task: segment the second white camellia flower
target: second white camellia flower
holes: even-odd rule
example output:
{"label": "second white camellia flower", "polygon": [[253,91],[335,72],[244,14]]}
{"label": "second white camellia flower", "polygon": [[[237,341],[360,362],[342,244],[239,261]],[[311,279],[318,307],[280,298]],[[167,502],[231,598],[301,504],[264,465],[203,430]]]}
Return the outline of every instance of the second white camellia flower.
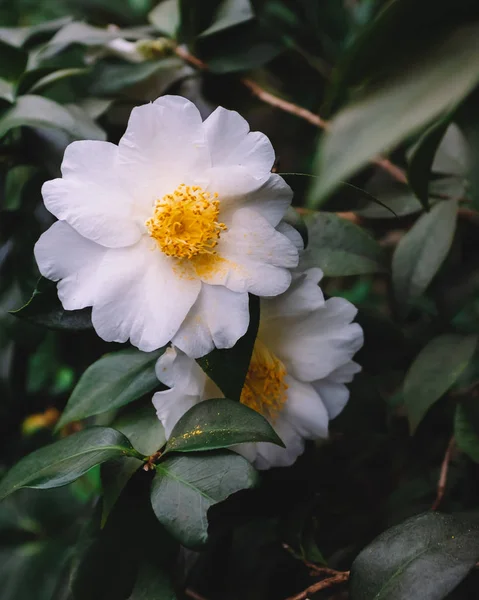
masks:
{"label": "second white camellia flower", "polygon": [[42,190],[46,207],[59,219],[36,243],[35,256],[41,272],[45,277],[58,282],[58,293],[65,310],[73,310],[91,306],[93,327],[104,340],[119,342],[129,341],[143,351],[152,351],[171,341],[189,356],[199,357],[216,348],[231,348],[246,331],[249,323],[248,292],[260,296],[274,296],[285,291],[292,281],[290,271],[298,262],[298,235],[282,219],[291,201],[292,191],[280,176],[271,173],[275,153],[267,137],[259,132],[250,133],[247,122],[236,112],[218,108],[203,123],[195,105],[182,97],[164,96],[155,102],[133,110],[125,134],[117,146],[108,142],[82,141],[72,143],[66,150],[62,166],[62,178],[47,182]]}
{"label": "second white camellia flower", "polygon": [[[323,273],[318,269],[312,269],[301,275],[295,275],[295,280],[287,292],[275,298],[261,301],[260,325],[240,401],[267,418],[283,441],[285,449],[267,442],[242,444],[234,448],[261,470],[274,466],[290,466],[304,450],[304,440],[326,438],[328,434],[328,421],[339,414],[347,403],[349,392],[345,384],[361,369],[352,359],[363,343],[363,332],[358,324],[352,323],[357,311],[351,303],[341,297],[325,300],[318,283]],[[218,387],[209,379],[196,362],[173,347],[168,349],[157,362],[156,370],[158,378],[172,389],[154,394],[153,402],[168,438],[177,421],[196,403],[212,398],[224,397]]]}

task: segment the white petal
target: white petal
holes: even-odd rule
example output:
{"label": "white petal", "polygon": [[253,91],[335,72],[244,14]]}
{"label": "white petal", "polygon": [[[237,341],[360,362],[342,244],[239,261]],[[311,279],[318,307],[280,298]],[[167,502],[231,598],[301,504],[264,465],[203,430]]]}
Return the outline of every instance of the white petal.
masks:
{"label": "white petal", "polygon": [[211,164],[200,114],[195,105],[186,99],[179,96],[164,96],[152,103],[134,108],[131,114],[126,132],[119,143],[119,160],[121,165],[134,179],[137,202],[150,206],[158,198],[175,190],[181,183],[192,184],[196,172],[201,173],[210,168]]}
{"label": "white petal", "polygon": [[191,408],[196,404],[200,402],[199,396],[195,395],[188,395],[181,387],[159,392],[154,394],[152,401],[157,413],[157,415],[165,430],[166,439],[168,439],[172,430],[180,418]]}
{"label": "white petal", "polygon": [[293,193],[288,184],[277,174],[269,174],[268,179],[262,183],[253,178],[247,169],[233,169],[221,168],[212,170],[205,175],[207,182],[206,188],[212,193],[217,193],[220,204],[220,219],[229,226],[233,220],[234,211],[240,208],[250,208],[263,217],[274,227],[279,224],[291,202]]}
{"label": "white petal", "polygon": [[261,333],[262,337],[275,353],[284,363],[288,372],[300,381],[309,382],[324,378],[342,365],[348,362],[361,347],[363,343],[363,332],[359,325],[351,322],[357,311],[355,307],[345,299],[337,298],[331,298],[325,302],[324,306],[309,315],[284,320],[283,327],[274,327],[274,322],[267,322]]}
{"label": "white petal", "polygon": [[329,419],[333,419],[340,414],[346,405],[349,398],[349,391],[345,384],[334,382],[328,378],[317,381],[311,384],[321,398],[328,412]]}
{"label": "white petal", "polygon": [[[263,305],[263,310],[261,318],[261,328],[264,332],[266,337],[269,337],[269,329],[271,326],[274,338],[276,338],[277,328],[285,318],[307,316],[325,305],[324,296],[318,284],[323,275],[322,271],[318,268],[313,268],[308,270],[303,273],[294,275],[291,285],[286,292],[274,298],[264,300]],[[280,322],[272,323],[277,320]]]}
{"label": "white petal", "polygon": [[207,376],[195,360],[191,358],[173,346],[170,346],[158,360],[155,366],[156,375],[159,380],[170,388],[177,387],[182,389],[186,394],[202,396],[206,385]]}
{"label": "white petal", "polygon": [[278,232],[262,217],[257,213],[249,209],[240,209],[234,214],[233,223],[229,230],[222,235],[217,248],[219,259],[214,266],[208,269],[197,271],[198,276],[206,283],[214,285],[223,285],[233,291],[242,293],[249,292],[259,296],[274,296],[283,292],[289,287],[291,280],[291,273],[287,269],[297,266],[298,259],[298,251],[287,237]]}
{"label": "white petal", "polygon": [[197,297],[201,287],[199,281],[190,276],[175,272],[175,263],[156,248],[151,247],[151,240],[145,237],[135,246],[110,252],[105,257],[102,267],[107,276],[92,312],[92,322],[99,336],[107,341],[124,342],[130,339],[131,343],[144,351],[151,351],[165,345],[173,338]]}
{"label": "white petal", "polygon": [[260,132],[249,132],[249,126],[245,119],[236,112],[219,107],[204,121],[204,128],[211,155],[213,167],[222,166],[232,167],[237,166],[245,167],[254,178],[262,178],[270,172],[275,158],[272,146],[268,138]]}
{"label": "white petal", "polygon": [[35,246],[34,253],[41,274],[47,278],[54,281],[61,280],[58,285],[58,294],[65,310],[74,310],[92,306],[99,286],[102,282],[98,275],[103,258],[109,250],[83,237],[70,226],[62,221],[57,221],[39,239]]}
{"label": "white petal", "polygon": [[276,229],[281,233],[287,237],[294,244],[298,251],[298,252],[302,252],[304,249],[304,242],[302,236],[293,226],[283,221],[277,225]]}
{"label": "white petal", "polygon": [[311,384],[301,382],[288,375],[285,380],[288,385],[287,393],[288,397],[282,412],[283,416],[288,419],[291,425],[298,433],[302,437],[306,439],[328,438],[328,425],[329,419],[327,411],[321,399]]}
{"label": "white petal", "polygon": [[41,187],[46,208],[59,219],[65,221],[85,237],[108,247],[121,247],[133,244],[140,238],[142,232],[132,217],[132,198],[125,190],[124,182],[117,169],[117,147],[111,143],[98,141],[75,141],[66,148],[62,166],[63,178],[48,181]]}
{"label": "white petal", "polygon": [[202,284],[201,292],[173,340],[174,344],[189,356],[198,358],[212,351],[215,347],[220,349],[233,347],[239,338],[246,333],[249,323],[249,305],[248,294],[233,292],[222,286],[211,286],[207,284]]}
{"label": "white petal", "polygon": [[304,440],[296,431],[286,419],[281,416],[272,424],[275,430],[284,443],[286,447],[283,448],[274,444],[262,442],[241,444],[232,448],[233,450],[242,455],[258,469],[263,470],[273,467],[286,467],[292,465],[296,460],[304,451]]}
{"label": "white petal", "polygon": [[344,408],[349,398],[349,390],[344,384],[353,380],[354,375],[361,371],[361,366],[353,361],[349,361],[339,367],[330,374],[327,378],[311,382],[314,388],[320,396],[328,411],[329,419],[334,419]]}

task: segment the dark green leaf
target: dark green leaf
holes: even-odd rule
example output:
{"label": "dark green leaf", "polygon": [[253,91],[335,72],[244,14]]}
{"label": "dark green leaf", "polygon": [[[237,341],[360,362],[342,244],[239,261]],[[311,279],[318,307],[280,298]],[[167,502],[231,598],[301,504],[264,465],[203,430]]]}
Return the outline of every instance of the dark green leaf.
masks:
{"label": "dark green leaf", "polygon": [[0,28],[0,40],[17,47],[21,47],[28,41],[40,35],[50,34],[54,32],[67,24],[71,21],[71,17],[64,17],[44,22],[28,27],[4,27]]}
{"label": "dark green leaf", "polygon": [[417,427],[433,404],[450,389],[457,379],[467,366],[473,355],[477,345],[478,336],[474,335],[466,336],[451,334],[445,334],[430,341],[420,353],[411,366],[404,381],[404,401],[407,409],[411,432],[414,432]]}
{"label": "dark green leaf", "polygon": [[81,419],[123,406],[154,390],[159,384],[155,374],[155,363],[164,352],[164,348],[146,354],[134,348],[130,348],[106,355],[90,366],[81,377],[69,400],[58,425],[59,428],[72,421]]}
{"label": "dark green leaf", "polygon": [[22,50],[0,40],[0,52],[2,59],[0,62],[0,78],[10,81],[16,81],[25,70],[28,58],[28,54]]}
{"label": "dark green leaf", "polygon": [[322,212],[305,219],[308,230],[308,245],[300,259],[300,268],[305,269],[313,267],[320,267],[326,276],[334,277],[386,271],[386,262],[382,249],[374,239],[360,227],[332,213]]}
{"label": "dark green leaf", "polygon": [[68,311],[64,310],[57,295],[56,284],[44,278],[41,278],[30,300],[21,308],[10,313],[15,316],[35,324],[53,329],[79,331],[90,329],[92,328],[91,319],[91,308],[74,311]]}
{"label": "dark green leaf", "polygon": [[284,447],[284,445],[270,424],[261,414],[242,404],[225,398],[218,398],[204,401],[192,407],[187,413],[182,416],[173,429],[166,446],[165,453],[175,451],[186,452],[224,448],[244,442],[270,442]]}
{"label": "dark green leaf", "polygon": [[160,3],[149,13],[148,18],[150,22],[154,25],[157,30],[168,35],[173,38],[175,38],[180,24],[180,15],[179,0],[165,0]]}
{"label": "dark green leaf", "polygon": [[4,112],[0,118],[0,138],[13,129],[22,126],[51,128],[63,130],[74,138],[79,139],[105,139],[105,135],[100,128],[96,127],[92,121],[86,122],[86,114],[83,120],[78,120],[78,114],[73,115],[66,107],[44,97],[35,95],[25,95],[18,98],[14,106]]}
{"label": "dark green leaf", "polygon": [[257,480],[257,473],[245,458],[228,451],[214,451],[212,452],[168,458],[156,466],[157,472],[152,486],[151,497],[153,509],[158,519],[169,532],[183,545],[190,548],[198,548],[206,542],[208,537],[208,509],[215,504],[224,500],[232,494],[242,489],[254,487]]}
{"label": "dark green leaf", "polygon": [[479,558],[479,530],[477,526],[453,516],[436,513],[426,513],[411,518],[383,533],[361,552],[352,565],[350,585],[351,600],[410,600],[414,598],[425,600],[441,600],[463,580]]}
{"label": "dark green leaf", "polygon": [[56,70],[38,79],[32,86],[28,91],[31,93],[37,93],[53,84],[63,80],[67,78],[76,77],[84,75],[88,73],[88,69],[80,68],[67,68]]}
{"label": "dark green leaf", "polygon": [[479,48],[477,44],[479,24],[475,22],[457,28],[432,44],[410,63],[398,72],[390,71],[390,78],[383,82],[360,100],[343,109],[333,120],[330,128],[320,144],[318,159],[318,173],[320,177],[313,185],[310,195],[310,205],[317,208],[338,185],[362,167],[377,154],[388,150],[437,117],[451,110],[479,81]]}
{"label": "dark green leaf", "polygon": [[457,446],[460,450],[469,456],[474,462],[479,463],[479,405],[477,398],[473,397],[458,404],[455,414],[454,429],[454,434]]}
{"label": "dark green leaf", "polygon": [[410,158],[408,172],[408,179],[411,187],[425,209],[429,210],[429,183],[431,176],[431,170],[437,150],[450,124],[451,116],[448,116],[435,124],[424,133],[415,146]]}
{"label": "dark green leaf", "polygon": [[116,64],[102,63],[98,65],[93,74],[93,82],[90,88],[90,92],[95,95],[112,95],[143,81],[163,70],[176,70],[181,68],[184,64],[179,59],[173,57],[152,61],[148,61],[138,64]]}
{"label": "dark green leaf", "polygon": [[[155,517],[149,499],[150,478],[141,470],[131,480],[121,495],[104,527],[100,529],[99,510],[95,513],[93,521],[75,553],[76,564],[71,579],[71,589],[75,600],[135,600],[134,591],[143,589],[137,575],[142,572],[141,566],[152,566],[161,573],[163,568],[170,573],[176,558],[176,545]],[[162,600],[163,596],[153,596],[147,600]]]}
{"label": "dark green leaf", "polygon": [[43,489],[57,487],[70,483],[88,471],[94,466],[113,458],[121,456],[143,457],[132,446],[127,438],[122,434],[114,429],[103,427],[96,427],[81,431],[66,438],[38,450],[28,455],[15,465],[0,482],[0,500],[19,489],[26,487]]}
{"label": "dark green leaf", "polygon": [[143,563],[140,567],[134,589],[128,600],[176,600],[177,597],[167,574],[151,564]]}
{"label": "dark green leaf", "polygon": [[254,14],[249,0],[223,0],[219,6],[215,15],[211,26],[201,33],[202,38],[212,34],[245,22],[254,18]]}
{"label": "dark green leaf", "polygon": [[197,359],[198,363],[206,374],[213,380],[227,398],[239,401],[249,365],[259,325],[259,298],[255,297],[250,294],[249,301],[250,322],[246,334],[241,338],[238,341],[232,349],[220,350],[216,349],[204,357]]}
{"label": "dark green leaf", "polygon": [[437,204],[428,213],[421,216],[410,230],[401,240],[397,246],[393,256],[392,265],[392,278],[394,291],[400,313],[405,315],[408,311],[408,306],[425,291],[442,264],[448,253],[452,243],[456,227],[457,201],[445,201]]}

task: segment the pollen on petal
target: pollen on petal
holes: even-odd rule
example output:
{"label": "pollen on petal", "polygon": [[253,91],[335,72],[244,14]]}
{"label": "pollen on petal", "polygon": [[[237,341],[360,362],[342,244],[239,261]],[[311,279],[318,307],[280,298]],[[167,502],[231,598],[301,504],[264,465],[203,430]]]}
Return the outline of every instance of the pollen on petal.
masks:
{"label": "pollen on petal", "polygon": [[240,401],[247,406],[269,418],[274,420],[281,411],[287,399],[287,393],[288,385],[284,382],[287,373],[283,364],[258,337],[254,346],[252,357],[241,395]]}

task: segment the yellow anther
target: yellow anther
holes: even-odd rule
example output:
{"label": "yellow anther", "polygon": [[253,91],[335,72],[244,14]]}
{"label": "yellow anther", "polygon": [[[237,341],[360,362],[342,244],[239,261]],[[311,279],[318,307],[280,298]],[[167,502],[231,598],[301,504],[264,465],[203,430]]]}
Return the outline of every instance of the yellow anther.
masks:
{"label": "yellow anther", "polygon": [[241,396],[241,402],[249,407],[262,414],[273,419],[277,417],[287,399],[287,392],[288,386],[284,380],[287,374],[286,370],[283,364],[267,347],[258,337],[255,343],[249,369],[245,381]]}
{"label": "yellow anther", "polygon": [[214,249],[218,243],[221,232],[227,229],[225,224],[218,221],[219,211],[219,202],[215,193],[213,197],[199,186],[189,186],[182,184],[171,194],[166,195],[155,203],[153,215],[145,224],[151,237],[155,239],[160,249],[169,256],[190,259],[198,255],[209,254],[215,254]]}

